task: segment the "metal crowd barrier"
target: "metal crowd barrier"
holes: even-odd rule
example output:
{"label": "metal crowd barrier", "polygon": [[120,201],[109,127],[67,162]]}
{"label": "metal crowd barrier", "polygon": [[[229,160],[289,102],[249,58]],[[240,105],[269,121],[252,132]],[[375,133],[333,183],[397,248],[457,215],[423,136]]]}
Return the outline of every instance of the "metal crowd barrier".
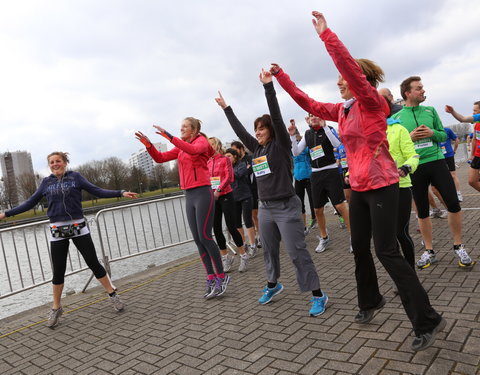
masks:
{"label": "metal crowd barrier", "polygon": [[[185,215],[185,199],[183,195],[141,202],[100,210],[93,219],[87,221],[100,259],[109,273],[111,264],[117,261],[168,248],[193,241]],[[52,271],[49,242],[50,237],[48,224],[48,220],[8,228],[0,230],[0,299],[49,283],[52,277]],[[70,251],[68,258],[66,277],[89,269],[78,251]],[[84,291],[93,276],[85,284]],[[75,248],[72,244],[70,249]]]}

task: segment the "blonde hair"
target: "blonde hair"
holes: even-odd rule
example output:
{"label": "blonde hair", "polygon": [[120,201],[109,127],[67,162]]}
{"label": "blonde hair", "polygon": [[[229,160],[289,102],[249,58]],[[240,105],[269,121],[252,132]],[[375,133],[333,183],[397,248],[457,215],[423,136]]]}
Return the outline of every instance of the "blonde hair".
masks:
{"label": "blonde hair", "polygon": [[202,124],[201,120],[197,119],[193,117],[186,117],[184,120],[189,122],[192,128],[195,133],[200,133],[201,128],[201,124]]}
{"label": "blonde hair", "polygon": [[47,162],[49,162],[49,158],[56,155],[61,157],[63,161],[67,164],[69,163],[69,159],[68,157],[69,153],[67,152],[55,151],[51,153],[47,156]]}
{"label": "blonde hair", "polygon": [[223,155],[225,152],[221,140],[216,137],[209,137],[208,140],[213,142],[212,148],[217,152],[218,152]]}
{"label": "blonde hair", "polygon": [[358,63],[366,77],[367,80],[373,87],[377,88],[380,82],[384,82],[385,74],[381,67],[371,60],[367,59],[354,59]]}

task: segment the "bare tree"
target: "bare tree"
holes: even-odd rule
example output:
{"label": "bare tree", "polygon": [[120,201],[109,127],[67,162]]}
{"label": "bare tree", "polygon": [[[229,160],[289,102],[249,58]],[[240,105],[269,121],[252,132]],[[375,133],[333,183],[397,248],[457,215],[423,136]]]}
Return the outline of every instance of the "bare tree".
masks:
{"label": "bare tree", "polygon": [[176,187],[179,186],[179,175],[178,162],[176,161],[173,168],[168,172],[168,185]]}
{"label": "bare tree", "polygon": [[107,187],[114,190],[121,190],[126,186],[130,173],[129,167],[120,159],[117,157],[111,157],[104,160],[105,173],[108,179],[108,183]]}
{"label": "bare tree", "polygon": [[140,195],[141,194],[147,189],[148,185],[148,178],[144,171],[140,169],[135,166],[133,166],[130,170],[130,175],[128,181],[128,186],[129,190],[133,191],[137,191]]}
{"label": "bare tree", "polygon": [[160,188],[162,193],[165,186],[168,184],[170,171],[164,164],[156,164],[153,171],[153,176],[151,179],[152,184],[155,188],[153,189]]}
{"label": "bare tree", "polygon": [[[26,200],[27,199],[34,194],[37,189],[37,178],[34,174],[30,173],[25,173],[17,176],[17,184],[18,190],[22,199]],[[36,214],[36,207],[34,207],[34,214]]]}
{"label": "bare tree", "polygon": [[[108,184],[108,179],[107,175],[105,171],[104,161],[97,161],[95,160],[81,165],[76,168],[77,171],[90,182],[95,185],[104,188],[106,188]],[[85,191],[82,191],[82,194],[85,200],[91,200],[93,205],[93,203],[98,198]]]}

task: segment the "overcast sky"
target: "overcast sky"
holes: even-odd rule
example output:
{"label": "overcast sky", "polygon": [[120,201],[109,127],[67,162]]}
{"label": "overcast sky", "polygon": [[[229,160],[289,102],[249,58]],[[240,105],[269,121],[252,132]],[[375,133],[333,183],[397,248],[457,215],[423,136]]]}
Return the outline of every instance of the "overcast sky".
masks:
{"label": "overcast sky", "polygon": [[[385,70],[387,80],[383,87],[390,87],[395,97],[400,97],[398,85],[407,76],[420,75],[426,88],[427,104],[437,107],[445,126],[456,122],[442,110],[445,104],[451,104],[462,114],[470,114],[473,101],[480,100],[478,91],[480,52],[478,38],[479,2],[469,0],[387,1],[383,0],[355,1],[346,0],[258,1],[253,0],[231,1],[192,0],[178,1],[129,0],[33,1],[22,0],[0,2],[0,121],[1,127],[0,152],[26,150],[31,153],[35,170],[47,174],[45,155],[55,150],[69,151],[72,166],[116,156],[127,162],[129,155],[142,147],[132,134],[138,129],[148,134],[153,141],[162,141],[153,131],[152,124],[159,124],[176,135],[183,117],[193,116],[203,120],[203,132],[229,142],[236,137],[214,99],[219,89],[247,129],[253,129],[253,119],[268,111],[258,75],[262,67],[268,68],[271,61],[279,63],[299,86],[315,99],[328,102],[342,101],[335,86],[338,74],[311,24],[310,10],[319,10],[325,14],[329,27],[338,34],[354,57],[371,58]],[[295,118],[302,131],[307,127],[303,122],[304,112],[276,85],[284,119]]]}

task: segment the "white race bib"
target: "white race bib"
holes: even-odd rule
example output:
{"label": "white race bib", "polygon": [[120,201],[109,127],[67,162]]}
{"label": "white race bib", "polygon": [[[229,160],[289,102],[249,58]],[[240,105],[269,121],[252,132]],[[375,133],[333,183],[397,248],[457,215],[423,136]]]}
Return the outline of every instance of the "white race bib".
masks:
{"label": "white race bib", "polygon": [[447,153],[446,147],[445,146],[441,146],[442,153],[445,154]]}
{"label": "white race bib", "polygon": [[416,141],[414,145],[414,147],[416,150],[426,148],[434,146],[432,140],[427,140],[425,141]]}
{"label": "white race bib", "polygon": [[262,156],[252,160],[252,163],[253,171],[256,177],[258,177],[266,175],[271,173],[268,162],[267,157],[268,156]]}
{"label": "white race bib", "polygon": [[319,145],[309,150],[310,152],[310,154],[311,160],[315,160],[324,156],[325,154],[321,145]]}
{"label": "white race bib", "polygon": [[210,179],[211,183],[211,187],[213,190],[217,190],[219,187],[221,182],[220,177],[211,177]]}
{"label": "white race bib", "polygon": [[343,168],[347,168],[348,167],[348,163],[346,158],[341,158],[340,163],[341,163],[341,167]]}

